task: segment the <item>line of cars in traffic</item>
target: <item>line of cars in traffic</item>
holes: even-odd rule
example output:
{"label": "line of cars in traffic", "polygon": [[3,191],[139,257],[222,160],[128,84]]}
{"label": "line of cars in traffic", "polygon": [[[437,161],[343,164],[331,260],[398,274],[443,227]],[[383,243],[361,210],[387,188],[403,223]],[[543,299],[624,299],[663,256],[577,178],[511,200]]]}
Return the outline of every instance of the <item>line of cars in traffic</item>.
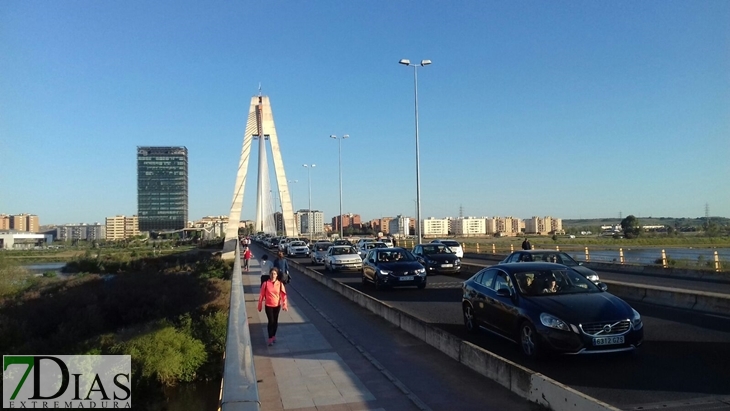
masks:
{"label": "line of cars in traffic", "polygon": [[[633,351],[643,343],[643,324],[640,314],[623,300],[609,293],[597,274],[563,252],[548,250],[523,250],[512,253],[496,265],[482,269],[462,284],[462,309],[464,325],[469,332],[476,332],[483,329],[515,342],[527,358],[539,358],[549,353],[574,354],[598,354]],[[314,264],[322,263],[328,271],[348,269],[361,271],[363,285],[373,284],[376,289],[405,286],[426,287],[428,273],[455,273],[460,271],[460,258],[453,249],[443,242],[435,242],[416,245],[412,251],[385,245],[361,246],[365,252],[352,244],[314,243],[312,258]]]}

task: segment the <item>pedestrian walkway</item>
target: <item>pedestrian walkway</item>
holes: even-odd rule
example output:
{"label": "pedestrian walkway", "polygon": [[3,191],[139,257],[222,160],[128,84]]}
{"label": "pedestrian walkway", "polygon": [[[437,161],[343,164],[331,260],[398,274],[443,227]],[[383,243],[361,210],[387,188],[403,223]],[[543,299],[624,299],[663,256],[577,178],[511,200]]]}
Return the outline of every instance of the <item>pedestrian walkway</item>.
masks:
{"label": "pedestrian walkway", "polygon": [[286,410],[316,410],[323,411],[356,410],[428,410],[428,408],[385,372],[377,362],[370,359],[341,333],[321,319],[315,323],[307,315],[318,315],[316,310],[308,305],[306,298],[297,293],[296,280],[286,287],[289,298],[288,311],[281,311],[276,344],[267,347],[266,313],[257,311],[257,304],[260,287],[260,266],[257,259],[251,259],[249,271],[242,274],[247,310],[250,321],[250,330],[259,395],[262,411]]}

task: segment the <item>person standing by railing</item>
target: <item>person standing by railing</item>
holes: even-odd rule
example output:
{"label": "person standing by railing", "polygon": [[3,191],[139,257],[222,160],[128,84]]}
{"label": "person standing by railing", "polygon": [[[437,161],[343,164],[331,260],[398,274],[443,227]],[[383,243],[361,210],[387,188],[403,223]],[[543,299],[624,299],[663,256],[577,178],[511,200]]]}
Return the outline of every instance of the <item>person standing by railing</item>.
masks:
{"label": "person standing by railing", "polygon": [[278,318],[281,309],[288,311],[286,290],[284,284],[278,280],[278,268],[272,268],[269,273],[269,280],[262,283],[258,304],[258,311],[262,311],[262,307],[265,303],[265,310],[268,321],[267,329],[268,333],[268,340],[267,342],[269,346],[273,345],[276,341],[276,333],[278,326]]}

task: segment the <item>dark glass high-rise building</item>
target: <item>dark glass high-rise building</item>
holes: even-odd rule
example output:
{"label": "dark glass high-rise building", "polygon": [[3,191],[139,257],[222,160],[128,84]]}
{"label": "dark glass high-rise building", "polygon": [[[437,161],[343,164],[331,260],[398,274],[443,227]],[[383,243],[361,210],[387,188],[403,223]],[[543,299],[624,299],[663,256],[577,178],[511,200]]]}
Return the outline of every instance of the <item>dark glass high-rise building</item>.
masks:
{"label": "dark glass high-rise building", "polygon": [[188,152],[186,147],[137,147],[138,199],[138,208],[139,230],[155,232],[179,230],[186,227],[188,219]]}

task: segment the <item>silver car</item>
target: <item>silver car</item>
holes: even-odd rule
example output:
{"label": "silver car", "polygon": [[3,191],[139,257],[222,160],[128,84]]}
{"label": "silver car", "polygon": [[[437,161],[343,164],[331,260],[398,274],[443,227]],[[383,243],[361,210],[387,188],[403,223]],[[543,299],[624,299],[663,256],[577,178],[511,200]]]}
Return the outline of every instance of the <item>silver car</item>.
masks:
{"label": "silver car", "polygon": [[354,270],[358,271],[362,269],[362,259],[356,250],[353,246],[331,246],[328,250],[324,264],[326,269],[331,272],[341,270]]}
{"label": "silver car", "polygon": [[287,255],[290,257],[306,257],[310,256],[310,250],[308,246],[302,241],[292,241],[288,243],[287,250]]}
{"label": "silver car", "polygon": [[388,247],[384,242],[380,241],[373,241],[371,242],[367,242],[365,243],[359,248],[358,253],[362,260],[363,259],[364,259],[366,254],[372,249],[377,248],[388,248]]}
{"label": "silver car", "polygon": [[318,242],[313,245],[313,249],[310,256],[311,258],[311,264],[315,264],[320,265],[324,264],[327,256],[327,252],[329,248],[333,246],[334,244],[330,242]]}

